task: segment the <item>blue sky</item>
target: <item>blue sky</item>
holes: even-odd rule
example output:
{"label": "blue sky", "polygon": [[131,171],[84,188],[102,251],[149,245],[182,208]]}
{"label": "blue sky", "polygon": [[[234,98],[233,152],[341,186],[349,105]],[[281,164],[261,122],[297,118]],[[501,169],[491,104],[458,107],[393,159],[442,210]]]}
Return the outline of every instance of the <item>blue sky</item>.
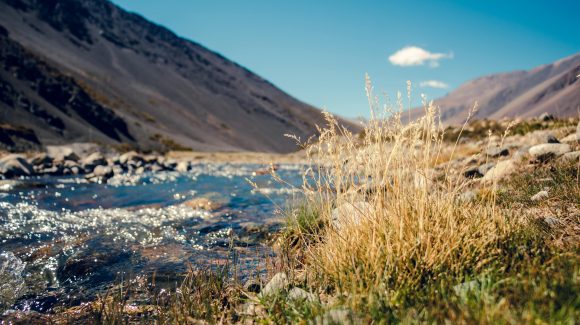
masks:
{"label": "blue sky", "polygon": [[422,92],[432,99],[441,96],[468,80],[487,74],[522,69],[529,69],[580,52],[580,1],[559,0],[553,1],[480,0],[476,1],[368,1],[292,0],[284,1],[262,0],[210,0],[204,1],[174,0],[113,0],[116,4],[169,28],[179,35],[197,42],[235,61],[262,76],[292,95],[315,106],[347,117],[368,116],[368,109],[364,91],[364,74],[369,72],[377,91],[384,91],[392,97],[398,90],[405,92],[407,79],[413,82],[416,105]]}

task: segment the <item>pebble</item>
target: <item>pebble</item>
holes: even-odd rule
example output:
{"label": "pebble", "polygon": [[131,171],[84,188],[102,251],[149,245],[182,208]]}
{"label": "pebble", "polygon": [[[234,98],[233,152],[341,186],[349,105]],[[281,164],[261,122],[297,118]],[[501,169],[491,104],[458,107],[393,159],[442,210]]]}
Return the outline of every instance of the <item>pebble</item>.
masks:
{"label": "pebble", "polygon": [[542,190],[531,197],[531,200],[534,201],[540,201],[545,199],[549,197],[549,195],[548,191],[544,190]]}
{"label": "pebble", "polygon": [[260,293],[261,297],[265,297],[277,294],[283,291],[288,287],[289,283],[288,277],[285,273],[281,272],[276,274],[275,274],[273,278],[267,283]]}

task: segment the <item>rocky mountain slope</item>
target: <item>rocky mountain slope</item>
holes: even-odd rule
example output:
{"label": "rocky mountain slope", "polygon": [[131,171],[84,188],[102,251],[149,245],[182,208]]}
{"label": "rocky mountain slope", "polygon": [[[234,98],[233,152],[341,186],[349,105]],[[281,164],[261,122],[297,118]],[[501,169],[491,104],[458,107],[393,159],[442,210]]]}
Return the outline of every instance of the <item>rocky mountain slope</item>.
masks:
{"label": "rocky mountain slope", "polygon": [[3,147],[22,149],[44,145],[83,141],[110,144],[126,143],[144,149],[164,149],[188,148],[204,151],[222,150],[231,151],[241,150],[287,152],[297,148],[291,139],[284,137],[285,133],[294,134],[304,139],[316,132],[315,124],[323,122],[320,111],[295,99],[245,68],[193,42],[179,37],[167,29],[149,22],[140,16],[126,11],[105,0],[0,0],[0,142]]}
{"label": "rocky mountain slope", "polygon": [[[580,117],[580,79],[576,76],[580,75],[580,53],[549,64],[543,65],[528,71],[520,71],[491,75],[469,81],[442,98],[434,101],[441,108],[442,120],[449,124],[460,124],[464,122],[475,102],[478,102],[479,109],[474,117],[479,119],[524,118],[536,117],[546,112],[557,117]],[[423,109],[416,109],[413,113],[416,118],[423,113]]]}

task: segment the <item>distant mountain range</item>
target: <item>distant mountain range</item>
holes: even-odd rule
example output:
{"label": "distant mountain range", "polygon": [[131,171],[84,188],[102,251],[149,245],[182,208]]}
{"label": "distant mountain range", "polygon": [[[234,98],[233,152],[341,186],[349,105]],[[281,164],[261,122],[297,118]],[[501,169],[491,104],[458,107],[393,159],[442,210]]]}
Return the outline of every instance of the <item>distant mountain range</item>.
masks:
{"label": "distant mountain range", "polygon": [[[196,43],[177,36],[169,30],[153,23],[136,14],[127,12],[106,0],[0,0],[0,148],[23,149],[70,142],[94,142],[106,144],[127,144],[144,149],[172,149],[187,148],[204,151],[255,151],[288,152],[296,149],[295,143],[283,134],[294,134],[304,139],[316,133],[315,125],[323,123],[320,111],[290,96],[247,69]],[[344,124],[356,130],[355,124],[342,120]]]}
{"label": "distant mountain range", "polygon": [[[538,117],[543,113],[549,113],[558,117],[580,117],[580,63],[580,53],[552,63],[540,66],[528,71],[518,71],[491,75],[479,78],[465,83],[449,94],[433,102],[440,107],[442,122],[449,124],[462,124],[466,119],[469,112],[477,101],[479,109],[473,118],[477,119],[526,118]],[[412,118],[418,118],[423,112],[422,107],[412,110]]]}

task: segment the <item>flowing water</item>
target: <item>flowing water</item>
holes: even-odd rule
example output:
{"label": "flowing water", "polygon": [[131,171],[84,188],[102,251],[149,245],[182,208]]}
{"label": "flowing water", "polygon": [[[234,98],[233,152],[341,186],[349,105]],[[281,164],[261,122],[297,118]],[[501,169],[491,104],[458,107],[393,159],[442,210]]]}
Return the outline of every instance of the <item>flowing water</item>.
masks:
{"label": "flowing water", "polygon": [[[280,209],[298,194],[287,186],[283,187],[263,172],[267,167],[259,165],[198,164],[188,173],[161,172],[138,175],[117,175],[104,184],[88,183],[83,177],[33,177],[0,183],[0,309],[4,310],[8,308],[46,312],[56,305],[75,305],[91,299],[125,277],[156,274],[157,283],[176,284],[189,267],[207,267],[222,264],[234,250],[237,256],[237,268],[243,278],[260,269],[259,262],[272,253],[265,244],[263,238],[281,226]],[[297,185],[301,182],[299,165],[281,165],[277,173],[285,180]],[[199,208],[197,204],[183,204],[197,199],[205,208]],[[257,184],[258,190],[248,183],[248,179]]]}

